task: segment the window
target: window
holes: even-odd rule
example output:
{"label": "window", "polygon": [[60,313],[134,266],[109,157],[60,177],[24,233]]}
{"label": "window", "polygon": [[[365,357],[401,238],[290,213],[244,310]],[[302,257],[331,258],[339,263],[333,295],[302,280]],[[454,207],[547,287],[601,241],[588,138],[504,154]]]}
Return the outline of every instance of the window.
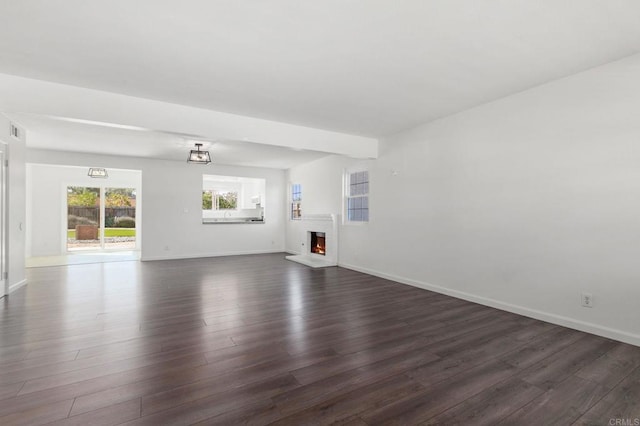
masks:
{"label": "window", "polygon": [[292,184],[291,187],[291,220],[301,220],[301,211],[302,191],[301,184]]}
{"label": "window", "polygon": [[205,210],[212,210],[213,208],[213,198],[212,191],[208,190],[206,190],[202,192],[202,209]]}
{"label": "window", "polygon": [[223,191],[213,191],[213,204],[216,210],[233,210],[237,209],[238,192]]}
{"label": "window", "polygon": [[204,190],[202,198],[202,206],[203,210],[236,210],[237,208],[238,193],[236,192],[210,190]]}
{"label": "window", "polygon": [[202,217],[203,223],[264,223],[265,211],[266,180],[262,178],[256,178],[216,175],[203,175],[202,198]]}
{"label": "window", "polygon": [[359,171],[357,172],[348,173],[348,180],[346,189],[347,195],[346,205],[347,221],[352,222],[369,222],[369,178],[368,171]]}

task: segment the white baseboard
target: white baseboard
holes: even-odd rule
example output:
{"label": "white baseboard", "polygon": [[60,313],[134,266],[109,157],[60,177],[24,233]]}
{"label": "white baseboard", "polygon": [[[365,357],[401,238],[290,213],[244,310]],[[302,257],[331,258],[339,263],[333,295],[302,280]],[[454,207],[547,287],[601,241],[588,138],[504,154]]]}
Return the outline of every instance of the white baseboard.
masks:
{"label": "white baseboard", "polygon": [[517,314],[570,328],[592,334],[631,344],[636,346],[640,346],[640,335],[627,332],[547,312],[541,311],[488,298],[419,281],[349,264],[339,263],[338,266],[408,285],[419,288],[432,291],[476,303]]}
{"label": "white baseboard", "polygon": [[27,284],[27,280],[25,279],[22,280],[9,286],[8,290],[8,294],[12,294],[11,293]]}
{"label": "white baseboard", "polygon": [[244,255],[263,254],[284,253],[283,249],[274,249],[272,250],[265,250],[243,251],[224,252],[212,253],[204,253],[181,255],[152,256],[142,256],[140,260],[143,261],[174,260],[204,258],[216,257],[233,256]]}

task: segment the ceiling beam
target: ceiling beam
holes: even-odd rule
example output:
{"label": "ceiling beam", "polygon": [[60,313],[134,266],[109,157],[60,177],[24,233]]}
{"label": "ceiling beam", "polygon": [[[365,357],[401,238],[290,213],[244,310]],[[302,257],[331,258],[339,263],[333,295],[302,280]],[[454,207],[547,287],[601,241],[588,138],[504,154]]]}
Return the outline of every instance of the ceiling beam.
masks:
{"label": "ceiling beam", "polygon": [[0,74],[0,111],[7,113],[24,113],[122,126],[127,126],[182,135],[187,138],[209,140],[237,140],[301,150],[309,150],[360,158],[378,158],[378,143],[377,139],[232,114],[84,88],[9,75]]}

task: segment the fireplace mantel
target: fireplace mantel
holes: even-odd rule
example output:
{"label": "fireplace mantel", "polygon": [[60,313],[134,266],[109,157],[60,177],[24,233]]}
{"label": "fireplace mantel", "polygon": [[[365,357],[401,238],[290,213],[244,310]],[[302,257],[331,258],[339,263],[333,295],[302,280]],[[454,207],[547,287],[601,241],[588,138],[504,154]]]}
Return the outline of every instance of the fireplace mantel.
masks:
{"label": "fireplace mantel", "polygon": [[[293,261],[315,268],[337,266],[338,260],[338,215],[334,214],[314,214],[312,215],[304,215],[300,221],[301,227],[301,233],[300,237],[301,245],[301,254],[297,255],[287,256],[286,259]],[[311,232],[321,232],[325,234],[325,246],[326,250],[324,255],[311,253],[310,242],[310,238]]]}
{"label": "fireplace mantel", "polygon": [[325,221],[330,222],[335,221],[335,214],[314,214],[304,215],[304,213],[300,221],[304,222],[321,221]]}

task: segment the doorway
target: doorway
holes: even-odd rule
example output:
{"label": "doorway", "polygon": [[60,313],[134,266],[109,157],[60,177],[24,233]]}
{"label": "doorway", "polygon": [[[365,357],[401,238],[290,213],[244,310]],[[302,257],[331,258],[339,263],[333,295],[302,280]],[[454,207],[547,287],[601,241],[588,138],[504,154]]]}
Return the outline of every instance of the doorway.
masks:
{"label": "doorway", "polygon": [[6,199],[6,178],[5,174],[6,156],[6,145],[0,143],[0,298],[8,294],[7,281],[6,249]]}
{"label": "doorway", "polygon": [[107,168],[104,176],[97,178],[88,173],[92,167],[27,163],[26,170],[26,185],[27,189],[26,266],[32,267],[139,260],[141,256],[142,242],[142,170]]}

